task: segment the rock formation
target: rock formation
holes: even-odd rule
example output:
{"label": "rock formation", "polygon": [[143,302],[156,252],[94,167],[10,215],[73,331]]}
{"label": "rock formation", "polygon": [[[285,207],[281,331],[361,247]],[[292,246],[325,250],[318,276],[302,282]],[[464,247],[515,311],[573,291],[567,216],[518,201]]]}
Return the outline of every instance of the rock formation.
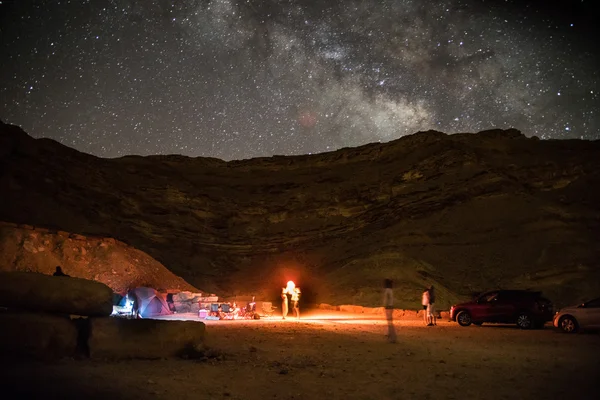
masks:
{"label": "rock formation", "polygon": [[59,265],[69,276],[103,282],[115,292],[124,295],[129,289],[141,286],[149,286],[161,291],[176,292],[182,290],[198,291],[181,278],[175,275],[158,262],[143,252],[112,238],[91,237],[37,227],[0,222],[0,271],[13,271],[36,272],[51,275]]}
{"label": "rock formation", "polygon": [[72,277],[57,277],[38,273],[16,272],[0,272],[0,306],[13,310],[50,313],[68,315],[73,314],[85,316],[109,316],[113,309],[112,298],[113,292],[109,287],[102,283],[90,280]]}
{"label": "rock formation", "polygon": [[438,289],[438,304],[444,305],[472,292],[501,287],[540,289],[558,303],[571,302],[600,293],[600,142],[529,139],[514,129],[450,135],[432,131],[422,132],[387,143],[378,143],[316,155],[262,158],[227,162],[215,159],[177,156],[130,156],[108,160],[84,154],[48,139],[33,139],[17,127],[3,124],[0,128],[0,220],[95,236],[112,237],[144,251],[193,285],[218,294],[256,294],[276,301],[282,284],[293,278],[303,290],[303,303],[379,305],[382,278],[393,278],[400,308],[418,308],[423,287],[433,283]]}
{"label": "rock formation", "polygon": [[112,302],[113,292],[108,286],[95,281],[78,278],[23,272],[0,272],[0,354],[0,358],[53,360],[65,357],[84,356],[106,359],[150,358],[154,359],[189,355],[203,342],[205,327],[201,321],[169,321],[115,318],[109,317],[113,309]]}
{"label": "rock formation", "polygon": [[76,324],[66,315],[58,315],[47,313],[23,312],[14,313],[0,310],[0,350],[0,360],[5,358],[22,360],[29,359],[51,360],[74,356],[77,354],[79,333]]}
{"label": "rock formation", "polygon": [[204,342],[205,324],[198,321],[134,320],[117,318],[89,318],[89,337],[88,341],[89,357],[97,359],[156,359],[172,357],[185,356]]}

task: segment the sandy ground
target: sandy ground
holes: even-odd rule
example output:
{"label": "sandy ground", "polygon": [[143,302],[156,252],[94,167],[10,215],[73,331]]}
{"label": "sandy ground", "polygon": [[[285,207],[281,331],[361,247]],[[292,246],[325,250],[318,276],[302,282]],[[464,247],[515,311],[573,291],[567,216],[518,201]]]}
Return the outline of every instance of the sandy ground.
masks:
{"label": "sandy ground", "polygon": [[600,376],[600,337],[597,333],[568,335],[556,332],[549,326],[542,330],[522,331],[512,326],[493,325],[463,328],[452,322],[442,321],[436,327],[426,327],[419,321],[396,321],[398,343],[392,344],[386,341],[386,322],[380,317],[337,313],[306,314],[300,321],[277,317],[246,321],[207,321],[207,338],[203,357],[197,359],[141,360],[113,362],[90,360],[65,360],[51,364],[31,363],[4,365],[0,376],[1,398],[154,399],[477,399],[550,399],[557,398],[596,399],[600,390],[597,383]]}

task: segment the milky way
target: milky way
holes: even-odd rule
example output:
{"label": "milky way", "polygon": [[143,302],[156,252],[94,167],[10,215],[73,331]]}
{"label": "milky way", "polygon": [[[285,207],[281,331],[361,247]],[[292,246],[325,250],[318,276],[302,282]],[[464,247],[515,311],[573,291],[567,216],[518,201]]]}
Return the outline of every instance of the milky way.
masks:
{"label": "milky way", "polygon": [[19,125],[35,137],[49,137],[82,151],[106,158],[130,154],[178,154],[215,157],[227,160],[262,156],[316,153],[378,141],[384,142],[430,128],[449,133],[513,127],[542,138],[599,139],[600,82],[595,49],[580,26],[582,19],[540,9],[530,2],[387,0],[355,1],[183,0],[45,1],[23,0],[2,3],[0,120]]}

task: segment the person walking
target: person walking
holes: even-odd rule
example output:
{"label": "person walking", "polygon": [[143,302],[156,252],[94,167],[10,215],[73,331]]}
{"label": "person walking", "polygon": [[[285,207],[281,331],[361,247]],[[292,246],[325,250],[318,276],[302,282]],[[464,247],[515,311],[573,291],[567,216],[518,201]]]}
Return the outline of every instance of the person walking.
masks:
{"label": "person walking", "polygon": [[282,288],[281,299],[282,297],[282,314],[283,318],[281,319],[286,319],[289,309],[288,299],[287,292],[286,288]]}
{"label": "person walking", "polygon": [[386,317],[388,325],[388,335],[387,333],[388,342],[393,343],[397,343],[397,337],[393,321],[393,305],[394,301],[393,290],[393,281],[390,279],[384,279],[384,293],[383,304],[385,309]]}
{"label": "person walking", "polygon": [[427,311],[427,316],[429,321],[428,326],[433,326],[437,325],[435,313],[435,290],[433,285],[432,284],[428,290],[429,298],[429,299]]}
{"label": "person walking", "polygon": [[430,302],[429,296],[429,292],[427,288],[422,294],[422,300],[423,312],[424,324],[428,326],[429,321],[428,314],[429,300]]}

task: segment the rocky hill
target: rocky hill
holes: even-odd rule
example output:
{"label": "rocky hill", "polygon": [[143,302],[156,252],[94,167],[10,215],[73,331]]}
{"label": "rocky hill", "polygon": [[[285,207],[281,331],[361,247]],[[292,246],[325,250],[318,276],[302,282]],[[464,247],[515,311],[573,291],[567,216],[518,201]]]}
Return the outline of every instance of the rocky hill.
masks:
{"label": "rocky hill", "polygon": [[600,142],[531,139],[514,130],[449,135],[433,131],[419,133],[388,143],[367,145],[318,155],[262,158],[227,162],[216,159],[175,156],[131,156],[106,160],[78,152],[49,139],[33,139],[17,127],[3,124],[0,128],[0,220],[120,240],[149,254],[193,285],[215,293],[231,295],[253,294],[275,299],[283,283],[293,278],[303,290],[304,301],[369,305],[379,304],[382,278],[393,277],[401,307],[417,308],[424,285],[435,284],[442,305],[474,292],[499,287],[542,289],[555,303],[562,304],[600,295]]}
{"label": "rocky hill", "polygon": [[88,237],[77,234],[24,225],[0,222],[0,271],[23,271],[43,273],[49,275],[55,272],[55,267],[59,266],[70,276],[98,281],[107,285],[116,293],[125,294],[129,289],[141,286],[148,286],[163,291],[175,292],[180,291],[199,291],[181,278],[175,275],[158,262],[145,253],[112,238]]}

